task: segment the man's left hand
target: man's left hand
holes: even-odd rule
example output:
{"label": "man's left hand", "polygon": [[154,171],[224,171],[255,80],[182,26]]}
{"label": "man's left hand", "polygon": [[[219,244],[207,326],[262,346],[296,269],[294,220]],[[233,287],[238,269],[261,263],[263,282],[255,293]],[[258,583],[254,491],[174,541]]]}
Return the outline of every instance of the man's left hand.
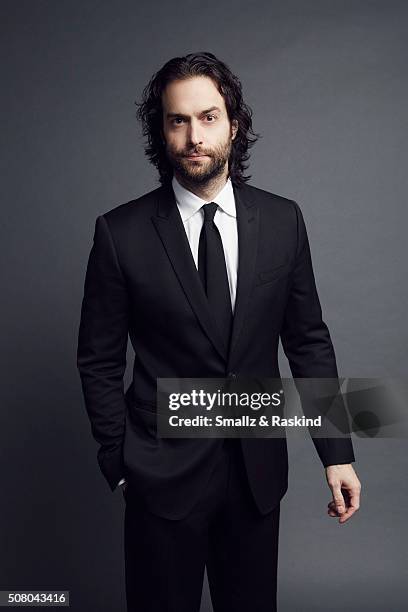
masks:
{"label": "man's left hand", "polygon": [[360,498],[361,484],[351,464],[340,464],[336,465],[330,465],[325,468],[328,485],[332,492],[333,500],[328,503],[328,514],[332,517],[339,517],[339,523],[344,523],[360,508]]}

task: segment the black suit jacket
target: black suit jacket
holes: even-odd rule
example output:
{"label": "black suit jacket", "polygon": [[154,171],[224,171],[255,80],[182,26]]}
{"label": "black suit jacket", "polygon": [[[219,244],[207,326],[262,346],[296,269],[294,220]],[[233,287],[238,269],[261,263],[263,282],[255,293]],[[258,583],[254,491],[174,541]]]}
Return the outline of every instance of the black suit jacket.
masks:
{"label": "black suit jacket", "polygon": [[[95,439],[100,445],[98,456],[99,465],[113,491],[123,475],[152,512],[171,519],[184,517],[196,502],[213,468],[222,439],[156,439],[156,381],[157,377],[182,378],[253,377],[279,378],[278,345],[280,337],[294,377],[334,378],[338,376],[335,356],[328,329],[323,320],[314,278],[306,229],[300,208],[296,202],[246,184],[242,186],[233,185],[237,212],[239,255],[238,282],[231,344],[228,352],[225,348],[209,309],[171,186],[157,188],[137,199],[121,205],[98,217],[86,274],[79,332],[77,360],[87,410]],[[264,514],[273,509],[287,490],[288,460],[286,438],[242,438],[241,443],[250,486],[259,511]],[[323,465],[354,461],[351,439],[314,439],[314,443]],[[125,394],[123,379],[125,370],[128,333],[135,353],[132,382]]]}

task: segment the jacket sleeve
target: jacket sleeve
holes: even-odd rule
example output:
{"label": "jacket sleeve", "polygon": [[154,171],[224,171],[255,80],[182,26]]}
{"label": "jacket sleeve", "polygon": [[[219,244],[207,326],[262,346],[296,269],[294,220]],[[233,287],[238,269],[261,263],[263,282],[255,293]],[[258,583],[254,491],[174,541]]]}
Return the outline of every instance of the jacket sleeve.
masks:
{"label": "jacket sleeve", "polygon": [[[335,354],[328,328],[322,319],[322,313],[315,283],[310,250],[304,219],[298,204],[293,202],[296,216],[297,236],[297,245],[295,262],[293,267],[287,305],[280,335],[284,352],[288,359],[292,374],[294,378],[330,378],[334,395],[339,391],[338,376]],[[334,464],[349,463],[355,460],[351,438],[347,434],[340,437],[321,438],[312,437],[313,442],[322,463],[325,467]],[[346,411],[342,400],[337,403],[337,415],[343,423],[347,423],[346,429],[348,432],[348,421]],[[294,381],[299,391],[300,386]],[[302,400],[302,406],[305,412],[305,407]],[[309,388],[313,388],[312,382]]]}
{"label": "jacket sleeve", "polygon": [[126,403],[123,378],[126,367],[126,355],[128,336],[129,306],[125,280],[119,265],[113,240],[105,216],[100,216],[96,219],[93,243],[90,253],[86,272],[77,347],[77,365],[80,375],[86,408],[90,420],[93,437],[100,445],[97,456],[100,468],[112,491],[124,475],[123,456],[122,450],[125,424]]}

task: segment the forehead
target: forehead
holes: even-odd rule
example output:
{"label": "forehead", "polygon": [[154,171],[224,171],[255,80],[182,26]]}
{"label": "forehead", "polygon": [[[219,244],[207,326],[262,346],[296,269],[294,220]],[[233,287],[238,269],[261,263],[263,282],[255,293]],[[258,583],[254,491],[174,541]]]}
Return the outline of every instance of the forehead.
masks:
{"label": "forehead", "polygon": [[199,114],[202,110],[217,106],[222,111],[226,111],[225,103],[222,96],[219,92],[216,84],[211,78],[204,76],[199,76],[186,79],[173,81],[167,85],[162,95],[162,100],[163,112],[186,114]]}

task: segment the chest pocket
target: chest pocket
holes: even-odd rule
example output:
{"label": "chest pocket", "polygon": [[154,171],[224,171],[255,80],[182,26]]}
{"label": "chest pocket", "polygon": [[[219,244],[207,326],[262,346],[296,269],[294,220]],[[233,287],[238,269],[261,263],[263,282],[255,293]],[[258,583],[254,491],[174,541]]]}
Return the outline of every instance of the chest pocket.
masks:
{"label": "chest pocket", "polygon": [[288,262],[284,262],[273,267],[265,270],[259,271],[256,277],[255,286],[261,286],[270,283],[274,282],[280,278],[285,276],[289,273],[291,264]]}

